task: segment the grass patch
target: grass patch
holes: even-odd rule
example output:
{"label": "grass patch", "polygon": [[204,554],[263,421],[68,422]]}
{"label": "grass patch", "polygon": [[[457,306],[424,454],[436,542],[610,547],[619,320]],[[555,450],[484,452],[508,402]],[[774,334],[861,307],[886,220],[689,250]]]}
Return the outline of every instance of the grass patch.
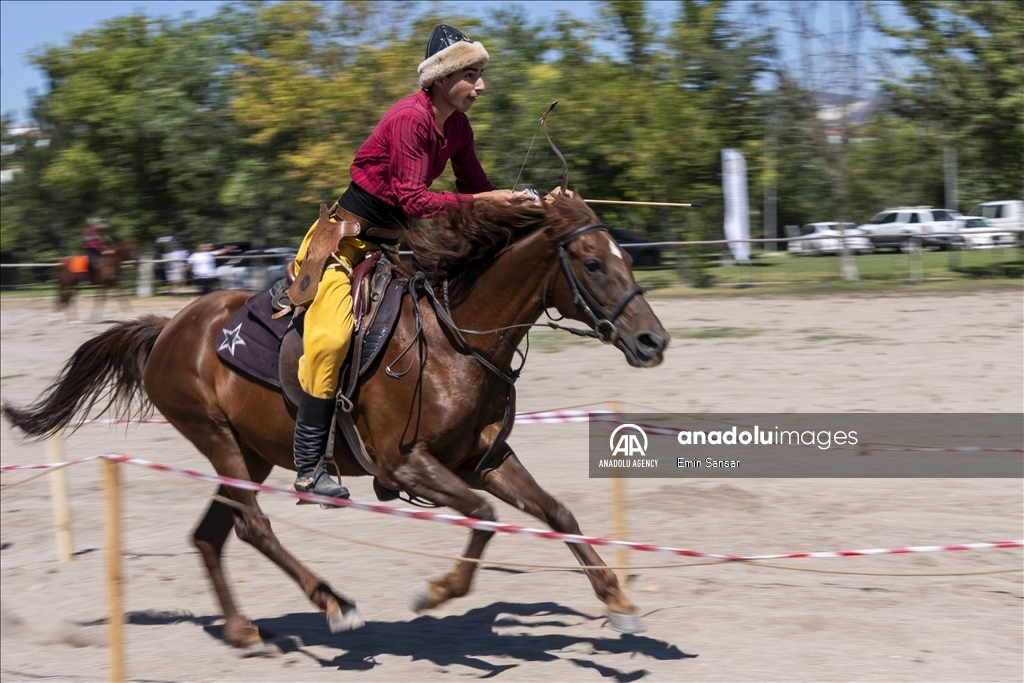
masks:
{"label": "grass patch", "polygon": [[[597,347],[603,345],[598,340],[580,337],[564,332],[532,332],[529,337],[529,351],[538,351],[542,353],[558,353],[571,347],[576,348],[587,346]],[[525,350],[525,342],[519,346],[521,350]]]}
{"label": "grass patch", "polygon": [[654,295],[671,296],[731,292],[746,286],[745,293],[802,293],[829,294],[882,293],[892,290],[899,294],[924,291],[976,291],[996,289],[1021,289],[1024,284],[1024,260],[1018,247],[958,252],[927,251],[913,256],[886,252],[855,257],[860,281],[844,282],[840,272],[840,259],[836,257],[799,257],[786,253],[755,258],[749,264],[722,266],[716,254],[708,254],[702,267],[713,284],[709,287],[698,288],[683,285],[679,272],[672,266],[673,259],[666,259],[665,267],[634,271],[636,280]]}
{"label": "grass patch", "polygon": [[803,341],[812,342],[833,342],[839,344],[866,343],[869,344],[881,341],[881,339],[865,335],[849,335],[829,333],[823,334],[815,334],[803,337]]}
{"label": "grass patch", "polygon": [[696,339],[719,338],[747,338],[761,334],[762,330],[755,328],[725,327],[701,327],[697,328],[672,328],[667,330],[674,339]]}
{"label": "grass patch", "polygon": [[847,282],[839,280],[819,282],[763,283],[742,289],[734,285],[721,285],[709,288],[694,288],[678,284],[668,287],[649,290],[647,299],[656,298],[791,296],[803,298],[819,296],[870,296],[947,295],[951,296],[990,292],[1024,292],[1024,284],[1020,281],[1001,279],[983,279],[975,280],[960,278],[945,280],[936,280],[915,284],[905,281],[869,281]]}

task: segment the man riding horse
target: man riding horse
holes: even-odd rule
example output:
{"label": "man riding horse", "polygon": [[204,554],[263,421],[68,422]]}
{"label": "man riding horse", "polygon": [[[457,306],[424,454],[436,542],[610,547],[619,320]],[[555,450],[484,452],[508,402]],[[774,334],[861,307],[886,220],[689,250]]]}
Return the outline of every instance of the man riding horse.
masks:
{"label": "man riding horse", "polygon": [[94,283],[98,282],[97,269],[102,258],[113,251],[107,244],[104,238],[104,231],[110,226],[103,218],[95,217],[88,219],[87,226],[83,232],[83,246],[88,258],[88,268],[89,282]]}
{"label": "man riding horse", "polygon": [[[420,91],[397,102],[384,115],[375,130],[359,149],[350,168],[352,182],[331,210],[331,221],[346,223],[341,238],[317,255],[314,238],[319,222],[308,230],[294,262],[300,279],[313,294],[311,301],[291,294],[293,302],[307,306],[303,331],[304,353],[299,362],[299,380],[303,393],[298,407],[293,448],[297,490],[338,498],[350,497],[347,488],[333,481],[325,470],[324,461],[335,412],[335,398],[341,370],[349,350],[354,326],[351,287],[352,268],[369,252],[397,243],[410,218],[428,218],[443,209],[481,199],[506,204],[526,195],[493,188],[475,154],[472,129],[466,114],[485,89],[482,73],[490,58],[484,47],[450,26],[438,25],[429,38],[424,59],[418,67]],[[457,192],[430,192],[429,187],[452,160]],[[320,283],[309,289],[307,275]]]}

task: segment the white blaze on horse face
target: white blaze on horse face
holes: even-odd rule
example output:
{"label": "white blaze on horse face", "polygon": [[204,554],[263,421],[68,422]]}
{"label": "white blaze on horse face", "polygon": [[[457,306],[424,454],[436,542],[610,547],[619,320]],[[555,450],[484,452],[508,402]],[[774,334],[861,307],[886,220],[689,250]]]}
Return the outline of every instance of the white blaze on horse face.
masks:
{"label": "white blaze on horse face", "polygon": [[613,254],[621,259],[623,258],[621,252],[610,235],[605,235],[609,241],[610,245],[610,249]]}

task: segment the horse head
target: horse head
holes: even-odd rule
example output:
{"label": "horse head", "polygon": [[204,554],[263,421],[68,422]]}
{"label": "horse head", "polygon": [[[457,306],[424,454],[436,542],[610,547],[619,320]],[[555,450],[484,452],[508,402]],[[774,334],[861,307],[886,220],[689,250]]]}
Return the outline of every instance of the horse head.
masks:
{"label": "horse head", "polygon": [[137,241],[135,238],[129,237],[119,242],[115,250],[115,251],[121,262],[138,259],[139,253]]}
{"label": "horse head", "polygon": [[550,214],[549,226],[546,233],[556,248],[557,258],[551,267],[543,294],[545,306],[552,306],[562,315],[589,325],[603,342],[614,345],[622,351],[630,365],[637,367],[652,367],[661,363],[670,337],[643,296],[644,290],[634,281],[631,256],[614,241],[607,227],[574,191],[557,188],[545,198]]}

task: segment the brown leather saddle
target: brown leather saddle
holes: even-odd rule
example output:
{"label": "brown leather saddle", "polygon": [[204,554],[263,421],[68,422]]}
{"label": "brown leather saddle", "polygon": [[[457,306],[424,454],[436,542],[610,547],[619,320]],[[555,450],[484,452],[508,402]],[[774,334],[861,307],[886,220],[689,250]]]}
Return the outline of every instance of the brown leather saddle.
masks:
{"label": "brown leather saddle", "polygon": [[[401,308],[403,296],[407,289],[408,279],[402,276],[396,265],[381,250],[369,253],[353,270],[354,332],[348,359],[341,372],[340,393],[346,398],[338,400],[340,405],[354,400],[359,380],[371,370],[394,330]],[[290,411],[296,410],[302,391],[298,379],[298,362],[303,353],[302,337],[304,309],[294,315],[292,326],[284,336],[281,343],[278,366],[280,387]],[[376,465],[368,454],[356,429],[349,410],[337,410],[337,425],[342,433],[349,456],[368,474],[377,475]]]}

